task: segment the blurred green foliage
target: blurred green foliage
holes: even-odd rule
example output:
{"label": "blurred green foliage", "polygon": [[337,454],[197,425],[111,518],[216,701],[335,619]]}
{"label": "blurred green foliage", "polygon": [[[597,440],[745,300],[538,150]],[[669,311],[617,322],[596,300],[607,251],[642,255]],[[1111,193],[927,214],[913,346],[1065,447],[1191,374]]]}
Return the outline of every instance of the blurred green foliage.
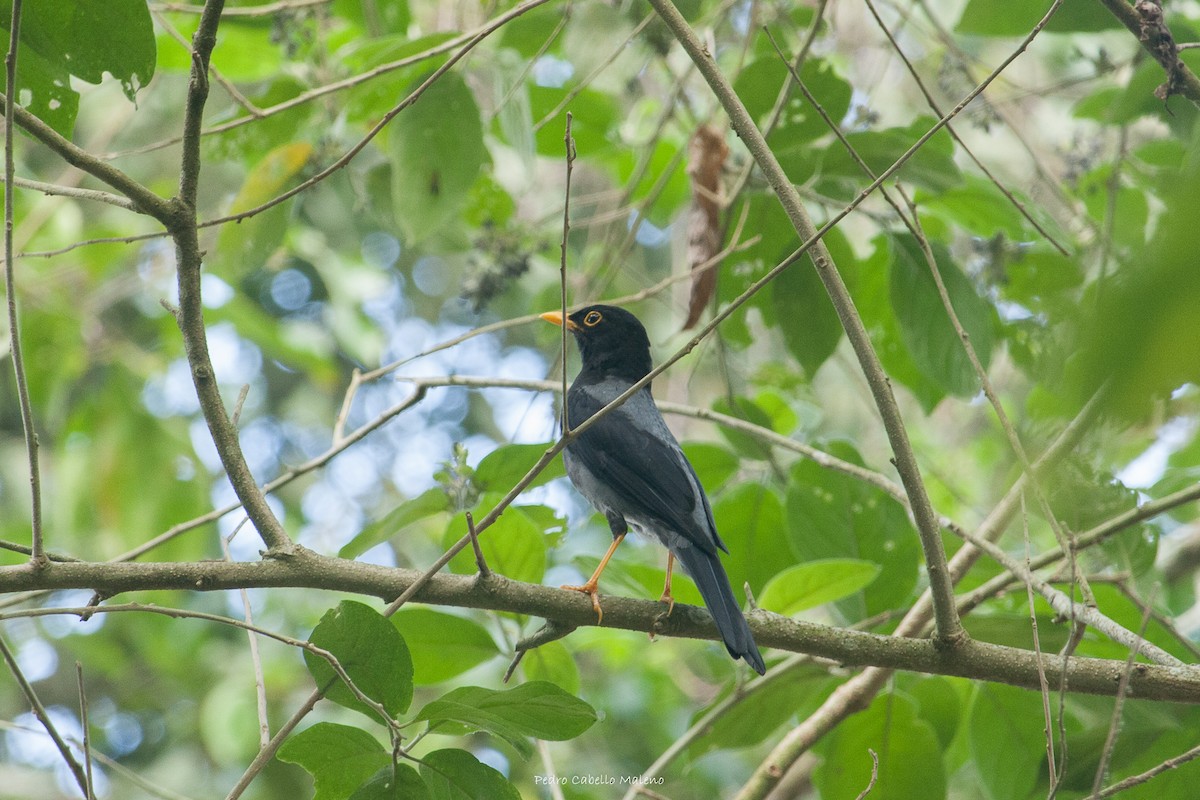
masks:
{"label": "blurred green foliage", "polygon": [[[725,125],[714,100],[645,6],[544,3],[504,24],[418,97],[409,96],[487,20],[516,7],[346,0],[281,7],[230,1],[213,58],[198,212],[206,222],[259,208],[364,145],[342,168],[268,211],[202,229],[209,345],[228,407],[249,387],[239,421],[247,460],[262,483],[306,467],[270,499],[291,536],[320,553],[423,570],[492,509],[557,435],[554,394],[520,386],[431,386],[411,408],[412,377],[532,381],[559,376],[559,337],[549,326],[504,323],[558,306],[567,113],[576,147],[566,253],[570,302],[625,298],[648,325],[657,361],[686,346],[690,138],[700,124]],[[937,513],[971,530],[1010,486],[1020,468],[960,341],[968,335],[1028,452],[1037,456],[1098,390],[1102,413],[1071,455],[1041,478],[1051,510],[1072,533],[1082,533],[1200,479],[1200,125],[1184,97],[1154,98],[1163,71],[1099,4],[1068,2],[1010,71],[954,121],[955,129],[1004,186],[987,179],[945,131],[932,138],[899,172],[963,331],[951,326],[920,242],[875,195],[824,238],[898,396]],[[527,653],[508,687],[500,681],[518,643],[543,623],[517,614],[412,606],[385,620],[378,604],[325,591],[251,589],[246,597],[256,625],[322,647],[396,723],[413,760],[394,762],[389,727],[314,653],[260,637],[256,662],[241,629],[139,612],[7,618],[1,632],[68,736],[80,733],[74,660],[83,672],[101,797],[224,796],[260,750],[257,677],[272,733],[319,684],[335,687],[251,784],[252,798],[549,797],[551,776],[565,798],[611,798],[697,725],[652,790],[678,800],[732,796],[790,726],[809,718],[851,671],[768,651],[768,678],[748,681],[718,644],[589,627]],[[174,252],[156,227],[138,214],[73,195],[18,189],[15,197],[16,297],[40,451],[48,549],[86,561],[119,558],[169,532],[140,559],[259,559],[260,541],[236,511],[189,523],[234,501],[199,412],[174,316]],[[670,419],[710,496],[732,582],[778,613],[888,633],[924,587],[920,547],[906,508],[881,488],[704,417],[709,408],[897,480],[867,389],[810,258],[803,256],[654,384],[656,395],[697,409]],[[870,180],[796,90],[775,107],[788,76],[762,25],[790,52],[819,24],[800,77],[872,171],[887,169],[937,118],[863,10],[843,5],[819,22],[810,7],[696,1],[680,4],[757,122],[818,223],[840,212]],[[167,196],[176,191],[182,110],[196,10],[112,1],[25,4],[16,100],[59,132]],[[1021,689],[936,676],[898,675],[788,774],[797,798],[857,797],[879,767],[871,797],[1025,799],[1050,793],[1041,698]],[[1196,521],[1195,502],[1130,527],[1079,557],[1102,612],[1137,631],[1153,598],[1147,640],[1194,662],[1192,568],[1168,584],[1163,566]],[[510,579],[557,585],[581,580],[610,538],[567,484],[559,459],[479,539],[490,567]],[[1046,2],[969,2],[955,19],[906,1],[883,9],[924,82],[950,109],[1044,14]],[[736,137],[728,134],[720,244],[732,249],[720,265],[714,305],[726,306],[798,247],[795,233]],[[0,684],[0,799],[75,796],[11,680]],[[1195,708],[1126,701],[1107,782],[1138,773],[1196,745]],[[11,368],[0,380],[0,540],[29,543],[29,473]],[[1068,757],[1057,798],[1088,797],[1111,723],[1112,699],[1066,696],[1061,705]],[[965,621],[976,639],[1032,649],[1031,613],[1046,653],[1067,643],[1068,625],[1014,590],[983,602]],[[604,591],[654,599],[664,577],[661,550],[629,540],[605,576]],[[29,138],[16,138],[18,177],[99,189]],[[232,593],[140,592],[123,600],[241,618],[244,598]],[[1033,496],[1000,544],[1019,557],[1058,546]],[[1191,800],[1198,775],[1193,762],[1121,795]],[[0,598],[5,610],[85,606],[89,592]],[[1076,654],[1125,660],[1122,648],[1089,632]],[[1167,16],[1183,42],[1200,14],[1187,4]],[[965,591],[1000,573],[984,560],[961,583]],[[368,143],[363,138],[400,103],[410,104]],[[467,549],[448,568],[472,575],[476,561]],[[678,600],[698,603],[696,589],[680,576]],[[354,373],[395,366],[359,386]],[[23,564],[25,556],[5,548],[0,563]]]}

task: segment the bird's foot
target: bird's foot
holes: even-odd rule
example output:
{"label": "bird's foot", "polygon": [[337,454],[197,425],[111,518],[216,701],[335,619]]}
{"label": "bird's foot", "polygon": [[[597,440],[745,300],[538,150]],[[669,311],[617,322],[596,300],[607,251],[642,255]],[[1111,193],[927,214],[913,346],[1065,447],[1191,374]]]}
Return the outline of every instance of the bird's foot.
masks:
{"label": "bird's foot", "polygon": [[657,602],[668,604],[667,610],[665,616],[669,617],[673,611],[675,600],[669,589],[664,589],[664,591]]}
{"label": "bird's foot", "polygon": [[579,592],[588,595],[591,599],[592,605],[597,615],[597,625],[602,623],[603,614],[598,595],[598,581],[590,580],[582,585],[561,585],[560,589]]}

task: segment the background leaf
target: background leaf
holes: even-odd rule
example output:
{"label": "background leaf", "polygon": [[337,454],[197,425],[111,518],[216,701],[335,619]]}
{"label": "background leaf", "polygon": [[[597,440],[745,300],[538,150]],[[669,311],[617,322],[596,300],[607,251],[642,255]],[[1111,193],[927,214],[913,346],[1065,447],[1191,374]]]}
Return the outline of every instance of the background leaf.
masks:
{"label": "background leaf", "polygon": [[[310,638],[311,643],[332,653],[359,690],[369,698],[379,703],[392,715],[406,711],[412,700],[413,664],[404,640],[393,624],[368,606],[358,602],[346,600],[324,615]],[[336,703],[374,717],[376,713],[355,696],[326,660],[306,651],[305,661],[317,685],[321,687],[330,686],[325,696]]]}

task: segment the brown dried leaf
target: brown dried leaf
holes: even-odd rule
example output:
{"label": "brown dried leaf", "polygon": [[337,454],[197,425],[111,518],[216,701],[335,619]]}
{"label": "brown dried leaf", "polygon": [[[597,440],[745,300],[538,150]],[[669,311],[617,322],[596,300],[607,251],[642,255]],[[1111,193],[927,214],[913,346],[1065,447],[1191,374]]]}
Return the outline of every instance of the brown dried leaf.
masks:
{"label": "brown dried leaf", "polygon": [[722,132],[711,126],[700,126],[689,143],[689,159],[688,174],[692,183],[692,203],[689,210],[688,229],[688,259],[693,275],[687,320],[683,327],[686,331],[696,324],[714,295],[716,284],[716,263],[710,263],[719,251],[723,237],[720,221],[722,207],[720,179],[729,151]]}

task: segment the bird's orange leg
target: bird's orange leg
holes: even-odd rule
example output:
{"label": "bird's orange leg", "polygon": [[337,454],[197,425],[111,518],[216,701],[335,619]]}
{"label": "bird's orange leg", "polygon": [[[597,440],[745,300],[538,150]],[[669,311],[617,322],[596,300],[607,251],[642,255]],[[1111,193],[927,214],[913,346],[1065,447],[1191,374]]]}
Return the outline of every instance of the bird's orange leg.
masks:
{"label": "bird's orange leg", "polygon": [[598,582],[601,575],[617,548],[625,538],[625,534],[621,534],[615,537],[608,550],[601,560],[597,568],[592,575],[584,584],[579,586],[571,585],[561,585],[561,589],[576,591],[586,594],[591,597],[593,607],[597,614],[597,625],[602,622],[603,613],[598,598]]}
{"label": "bird's orange leg", "polygon": [[663,592],[658,601],[668,603],[667,617],[671,614],[675,602],[671,590],[672,572],[675,559],[673,553],[668,552],[668,558],[665,581]]}

